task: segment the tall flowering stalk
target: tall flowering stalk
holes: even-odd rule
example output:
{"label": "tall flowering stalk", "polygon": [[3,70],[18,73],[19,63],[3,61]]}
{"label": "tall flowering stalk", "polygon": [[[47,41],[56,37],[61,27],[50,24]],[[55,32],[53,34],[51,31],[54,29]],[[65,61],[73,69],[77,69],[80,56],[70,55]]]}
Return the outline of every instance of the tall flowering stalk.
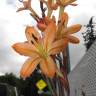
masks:
{"label": "tall flowering stalk", "polygon": [[[37,23],[37,28],[36,30],[34,26],[26,26],[25,33],[27,40],[27,41],[17,43],[12,46],[14,50],[20,54],[21,55],[27,56],[29,57],[25,62],[22,67],[20,73],[21,77],[25,79],[25,78],[29,77],[36,68],[38,64],[40,67],[40,69],[42,73],[45,77],[48,84],[51,92],[52,92],[52,96],[65,96],[65,95],[64,88],[68,96],[70,95],[70,89],[68,80],[67,75],[67,71],[65,61],[65,50],[67,47],[69,42],[74,44],[78,44],[79,43],[79,39],[71,34],[73,34],[77,32],[81,29],[81,25],[79,24],[73,25],[68,27],[67,25],[68,23],[68,18],[69,20],[68,14],[63,10],[69,5],[75,6],[78,5],[73,3],[77,0],[40,0],[40,6],[42,14],[42,17],[39,16],[33,9],[31,5],[32,1],[30,0],[26,0],[28,1],[22,1],[23,5],[23,7],[18,9],[17,12],[25,10],[29,10],[31,15]],[[54,15],[52,15],[52,12],[57,10],[59,7],[59,15],[58,20],[56,20]],[[44,3],[46,6],[46,8],[43,7]],[[47,11],[47,15],[46,16],[45,11]],[[40,31],[41,33],[37,32]],[[58,64],[57,62],[58,60]],[[61,54],[63,55],[60,55]]]}

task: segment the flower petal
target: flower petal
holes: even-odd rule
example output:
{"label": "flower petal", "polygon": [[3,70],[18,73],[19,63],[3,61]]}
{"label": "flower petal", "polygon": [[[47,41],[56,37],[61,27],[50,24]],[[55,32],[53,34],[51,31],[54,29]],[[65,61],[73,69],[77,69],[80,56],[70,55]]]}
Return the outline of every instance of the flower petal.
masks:
{"label": "flower petal", "polygon": [[78,0],[69,0],[69,3],[73,3],[74,2]]}
{"label": "flower petal", "polygon": [[56,30],[56,26],[54,22],[51,22],[45,30],[44,42],[44,46],[45,50],[49,50],[48,49],[51,45],[55,38]]}
{"label": "flower petal", "polygon": [[65,1],[64,4],[65,6],[66,4],[66,6],[71,4],[72,3],[76,1],[77,0],[63,0]]}
{"label": "flower petal", "polygon": [[32,43],[33,42],[34,44],[37,40],[38,42],[38,40],[40,36],[39,32],[37,32],[37,31],[34,27],[30,26],[27,26],[25,32],[26,37],[29,42]]}
{"label": "flower petal", "polygon": [[54,77],[54,76],[56,72],[56,65],[52,58],[50,57],[46,58],[48,59],[43,59],[41,63],[40,62],[40,67],[43,73],[47,76],[51,78]]}
{"label": "flower petal", "polygon": [[22,11],[26,9],[23,7],[20,8],[18,8],[16,12]]}
{"label": "flower petal", "polygon": [[47,16],[45,16],[44,19],[45,24],[47,25],[53,20]]}
{"label": "flower petal", "polygon": [[65,49],[68,44],[68,40],[65,38],[66,39],[62,39],[55,41],[52,45],[52,46],[49,51],[50,56],[51,55],[54,55],[58,53],[59,53]]}
{"label": "flower petal", "polygon": [[58,4],[56,3],[55,5],[54,2],[52,0],[48,0],[48,7],[53,10],[56,10],[58,8]]}
{"label": "flower petal", "polygon": [[71,35],[67,36],[67,37],[70,43],[72,43],[76,44],[80,42],[78,38],[74,36]]}
{"label": "flower petal", "polygon": [[37,25],[38,29],[39,29],[43,32],[46,28],[47,27],[46,24],[41,23],[37,23]]}
{"label": "flower petal", "polygon": [[67,27],[68,22],[68,18],[69,18],[67,13],[65,12],[63,12],[60,17],[59,22],[60,20],[61,25],[63,25],[63,29],[65,27]]}
{"label": "flower petal", "polygon": [[66,34],[72,34],[77,32],[80,31],[80,30],[82,26],[79,24],[75,24],[77,25],[73,25],[69,27],[64,29],[62,32],[62,34],[68,33]]}
{"label": "flower petal", "polygon": [[77,6],[79,4],[73,3],[68,5],[74,6]]}
{"label": "flower petal", "polygon": [[68,14],[65,12],[63,12],[60,17],[58,23],[58,30],[56,32],[56,36],[57,40],[59,38],[61,38],[62,30],[67,27],[68,19]]}
{"label": "flower petal", "polygon": [[27,43],[23,42],[25,43],[17,43],[12,46],[15,51],[22,55],[27,56],[35,57],[35,56],[39,55],[35,46],[31,44]]}
{"label": "flower petal", "polygon": [[24,78],[29,77],[35,69],[38,64],[40,63],[41,59],[38,57],[34,57],[36,58],[31,58],[27,59],[23,66],[22,67],[20,73],[21,77]]}

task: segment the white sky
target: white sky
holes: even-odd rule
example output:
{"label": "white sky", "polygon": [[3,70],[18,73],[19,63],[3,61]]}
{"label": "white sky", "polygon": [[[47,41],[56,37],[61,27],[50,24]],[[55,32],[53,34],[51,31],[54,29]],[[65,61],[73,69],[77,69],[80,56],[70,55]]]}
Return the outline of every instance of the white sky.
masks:
{"label": "white sky", "polygon": [[[9,72],[13,72],[18,75],[19,73],[19,71],[23,63],[26,59],[18,54],[13,50],[12,51],[11,45],[17,42],[24,41],[26,39],[25,36],[24,29],[26,28],[23,26],[27,25],[31,25],[30,24],[34,25],[35,22],[34,21],[29,15],[28,12],[24,12],[16,13],[16,10],[18,6],[19,8],[18,1],[12,0],[0,0],[0,33],[1,31],[0,38],[0,72],[4,73]],[[91,16],[96,16],[96,0],[79,0],[77,1],[78,5],[77,7],[70,7],[72,6],[67,7],[65,11],[68,12],[70,18],[69,21],[69,25],[79,23],[83,25],[87,24]],[[83,27],[80,32],[77,34],[76,34],[80,39],[81,41],[79,45],[74,45],[70,44],[70,55],[72,70],[74,67],[79,61],[84,54],[85,53],[85,49],[83,45],[83,39],[81,35],[82,30],[83,32]],[[35,10],[36,8],[36,12],[40,14],[38,7],[39,8],[38,4],[39,6],[38,0],[33,0],[35,3],[32,5]]]}

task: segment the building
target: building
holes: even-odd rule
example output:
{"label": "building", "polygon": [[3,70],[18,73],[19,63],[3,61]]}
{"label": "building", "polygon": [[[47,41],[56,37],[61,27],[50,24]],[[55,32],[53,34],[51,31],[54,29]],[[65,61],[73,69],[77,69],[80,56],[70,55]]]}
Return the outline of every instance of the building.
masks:
{"label": "building", "polygon": [[70,89],[71,93],[70,91],[71,96],[96,96],[96,41],[95,41],[83,57],[79,63],[72,71],[73,72],[70,72],[68,79],[69,77]]}

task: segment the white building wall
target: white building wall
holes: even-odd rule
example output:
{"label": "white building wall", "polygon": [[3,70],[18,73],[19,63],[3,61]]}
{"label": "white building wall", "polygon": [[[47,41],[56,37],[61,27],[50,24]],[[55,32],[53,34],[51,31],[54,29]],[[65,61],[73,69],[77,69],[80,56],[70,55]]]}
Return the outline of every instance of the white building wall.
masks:
{"label": "white building wall", "polygon": [[71,94],[70,92],[71,96],[96,96],[96,42],[94,42],[94,43],[84,56],[79,63],[73,70],[69,75],[70,88]]}

